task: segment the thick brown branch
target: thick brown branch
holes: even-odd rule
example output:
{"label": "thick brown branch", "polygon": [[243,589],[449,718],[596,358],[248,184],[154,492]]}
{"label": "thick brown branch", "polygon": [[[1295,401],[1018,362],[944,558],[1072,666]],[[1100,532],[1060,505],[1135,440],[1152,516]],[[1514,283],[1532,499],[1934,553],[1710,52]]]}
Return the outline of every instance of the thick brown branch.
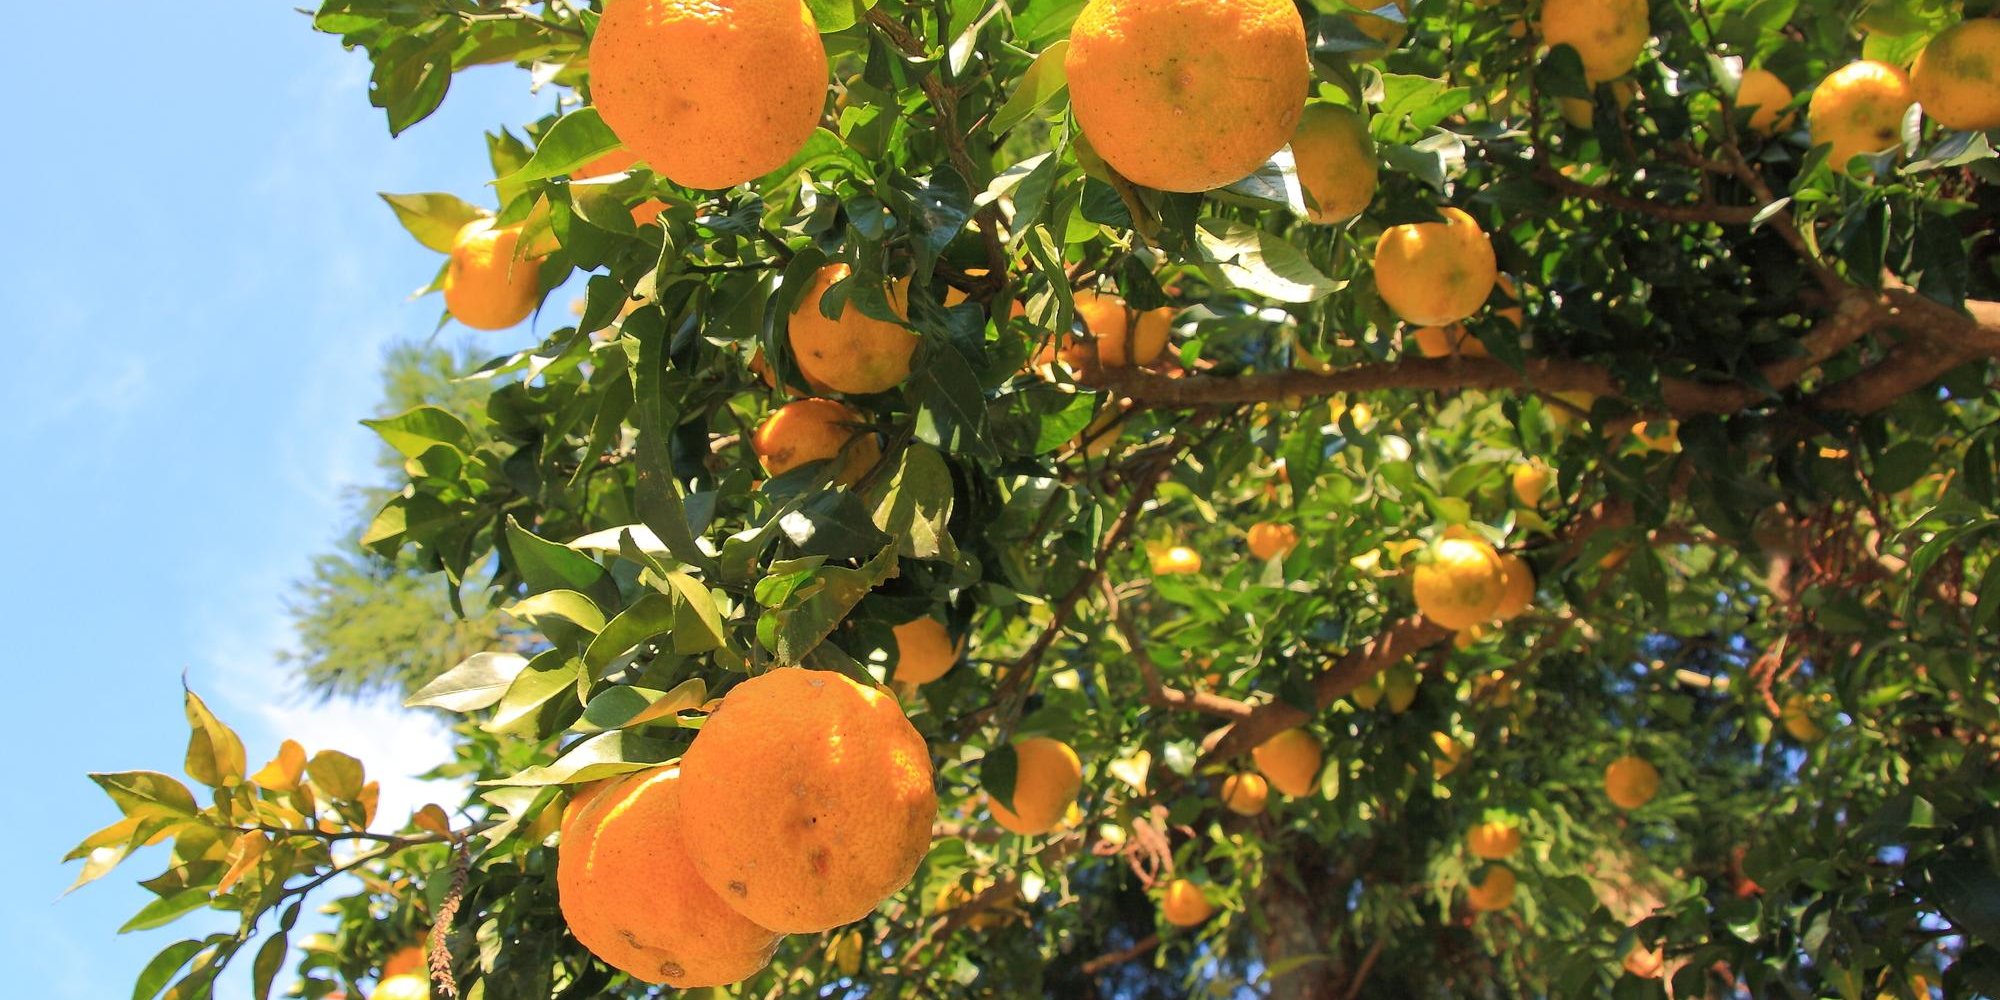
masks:
{"label": "thick brown branch", "polygon": [[1156,933],[1141,939],[1130,947],[1106,953],[1084,963],[1079,969],[1084,976],[1093,976],[1107,969],[1139,958],[1153,951],[1159,946],[1160,940]]}

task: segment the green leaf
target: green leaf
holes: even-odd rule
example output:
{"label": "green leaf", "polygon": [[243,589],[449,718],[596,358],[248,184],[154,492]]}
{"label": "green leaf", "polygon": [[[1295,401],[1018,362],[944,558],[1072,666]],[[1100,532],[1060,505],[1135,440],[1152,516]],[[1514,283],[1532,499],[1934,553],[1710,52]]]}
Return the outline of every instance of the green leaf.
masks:
{"label": "green leaf", "polygon": [[781,665],[794,665],[800,662],[833,631],[861,599],[894,574],[897,568],[897,549],[893,544],[884,547],[878,555],[859,569],[822,567],[811,593],[798,607],[770,612],[775,618],[769,645]]}
{"label": "green leaf", "polygon": [[920,361],[909,377],[908,391],[918,405],[916,434],[919,439],[947,452],[967,454],[985,461],[997,461],[998,455],[991,443],[984,394],[970,365],[957,348],[942,338],[926,338]]}
{"label": "green leaf", "polygon": [[423,246],[441,253],[451,253],[457,233],[468,223],[489,214],[451,194],[439,193],[407,194],[380,193],[380,197],[393,209],[404,228]]}
{"label": "green leaf", "polygon": [[205,942],[198,940],[185,940],[169,945],[163,949],[141,970],[135,984],[132,1000],[152,1000],[193,957],[203,949]]}
{"label": "green leaf", "polygon": [[553,698],[575,687],[584,670],[580,661],[559,650],[548,650],[536,656],[514,680],[496,706],[492,717],[480,726],[483,731],[496,734],[520,732],[525,735],[532,735],[519,728],[525,722],[531,721],[544,704]]}
{"label": "green leaf", "polygon": [[806,0],[820,33],[829,33],[843,31],[852,26],[874,5],[867,0]]}
{"label": "green leaf", "polygon": [[361,421],[363,425],[372,429],[391,447],[407,459],[416,459],[437,445],[445,445],[457,451],[460,455],[469,456],[476,450],[471,432],[459,418],[436,406],[422,405],[385,419]]}
{"label": "green leaf", "polygon": [[635,601],[606,625],[590,643],[584,654],[584,663],[592,677],[601,677],[605,668],[617,660],[622,654],[647,640],[666,634],[672,630],[675,618],[675,603],[669,596],[655,592],[648,592]]}
{"label": "green leaf", "polygon": [[472,655],[422,687],[405,701],[405,707],[433,707],[460,713],[475,711],[497,703],[514,679],[528,665],[528,659],[516,654],[505,652],[481,652]]}
{"label": "green leaf", "polygon": [[640,346],[639,364],[633,369],[635,424],[638,436],[637,505],[641,518],[680,563],[707,569],[713,563],[698,546],[688,519],[680,484],[674,476],[667,446],[674,423],[666,419],[663,374],[667,367],[665,318],[660,308],[650,307],[636,311],[622,326],[625,333],[638,339]]}
{"label": "green leaf", "polygon": [[156,772],[93,773],[88,777],[105,790],[126,816],[143,819],[164,818],[195,818],[197,808],[194,798],[182,784],[170,777]]}
{"label": "green leaf", "polygon": [[1070,43],[1067,38],[1052,44],[1041,52],[1020,79],[1005,103],[992,115],[987,128],[996,135],[1006,132],[1053,101],[1067,86],[1065,62]]}
{"label": "green leaf", "polygon": [[365,772],[362,762],[350,755],[337,750],[324,750],[315,754],[306,765],[307,775],[318,791],[337,800],[352,801],[359,797],[365,785]]}
{"label": "green leaf", "polygon": [[145,906],[118,930],[120,934],[161,927],[207,904],[212,896],[209,886],[188,889],[154,900]]}
{"label": "green leaf", "polygon": [[1972,938],[1987,941],[2000,941],[2000,873],[1979,857],[1969,852],[1956,852],[1932,859],[1916,873],[1916,888],[1962,931]]}
{"label": "green leaf", "polygon": [[694,578],[684,573],[673,572],[666,574],[665,580],[681,598],[677,605],[674,626],[675,652],[685,655],[700,654],[726,646],[726,636],[720,611],[709,590]]}
{"label": "green leaf", "polygon": [[531,594],[559,591],[575,591],[587,595],[599,608],[615,606],[619,603],[617,584],[608,571],[596,560],[572,548],[540,538],[524,529],[510,515],[506,528],[506,548],[511,566],[527,584]]}
{"label": "green leaf", "polygon": [[619,730],[593,736],[573,746],[552,764],[528,768],[510,777],[479,782],[488,786],[522,787],[582,783],[656,766],[674,758],[678,754],[670,743],[638,736],[628,731]]}
{"label": "green leaf", "polygon": [[185,758],[185,769],[189,776],[212,788],[219,788],[241,781],[245,774],[246,758],[244,745],[236,733],[216,717],[192,690],[184,690],[184,708],[191,732]]}
{"label": "green leaf", "polygon": [[454,527],[459,520],[453,510],[428,494],[415,493],[410,495],[393,497],[385,503],[359,541],[360,545],[386,557],[392,557],[405,542],[423,543],[429,541],[435,531]]}
{"label": "green leaf", "polygon": [[519,184],[567,175],[608,153],[621,148],[619,137],[602,121],[596,108],[585,106],[559,118],[544,134],[527,163],[498,183]]}
{"label": "green leaf", "polygon": [[1344,288],[1347,283],[1331,279],[1312,266],[1301,251],[1282,237],[1236,221],[1210,217],[1198,222],[1194,257],[1218,282],[1282,302],[1303,303],[1316,301]]}
{"label": "green leaf", "polygon": [[701,677],[693,677],[666,692],[630,686],[612,687],[591,700],[585,708],[578,730],[588,732],[635,727],[699,708],[707,699],[707,684]]}
{"label": "green leaf", "polygon": [[956,556],[956,549],[948,530],[954,499],[954,490],[950,470],[942,456],[936,450],[921,444],[911,444],[901,453],[895,474],[879,481],[870,492],[874,524],[894,539],[900,556],[921,559],[950,559]]}
{"label": "green leaf", "polygon": [[589,639],[605,627],[606,621],[602,613],[590,599],[574,591],[558,590],[532,596],[503,609],[506,614],[528,622],[553,641],[582,648],[588,645]]}
{"label": "green leaf", "polygon": [[1019,765],[1018,751],[1011,745],[1004,745],[991,750],[982,758],[979,771],[981,786],[990,798],[1010,810],[1014,811],[1014,797]]}
{"label": "green leaf", "polygon": [[289,947],[289,938],[287,933],[280,931],[269,936],[256,955],[252,969],[252,996],[257,1000],[268,1000],[276,976],[280,970]]}

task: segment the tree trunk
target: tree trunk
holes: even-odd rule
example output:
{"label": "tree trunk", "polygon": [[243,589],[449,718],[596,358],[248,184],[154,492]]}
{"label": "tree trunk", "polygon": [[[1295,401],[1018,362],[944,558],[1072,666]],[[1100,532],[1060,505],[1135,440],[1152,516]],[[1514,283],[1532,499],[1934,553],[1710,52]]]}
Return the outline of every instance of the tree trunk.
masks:
{"label": "tree trunk", "polygon": [[[1322,881],[1322,874],[1309,865],[1299,865],[1301,870],[1272,868],[1255,893],[1266,927],[1260,945],[1265,967],[1286,969],[1272,981],[1269,996],[1272,1000],[1321,1000],[1335,996],[1335,969],[1326,948],[1327,937],[1325,912],[1343,905],[1339,898],[1326,898],[1327,892],[1310,892],[1301,885]],[[1305,962],[1306,956],[1317,956],[1322,960]]]}

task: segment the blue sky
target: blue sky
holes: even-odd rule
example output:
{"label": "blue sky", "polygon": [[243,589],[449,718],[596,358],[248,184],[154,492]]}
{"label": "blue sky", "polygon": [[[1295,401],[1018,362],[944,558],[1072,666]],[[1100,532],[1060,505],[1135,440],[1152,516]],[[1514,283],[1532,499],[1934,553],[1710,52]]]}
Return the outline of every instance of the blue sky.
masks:
{"label": "blue sky", "polygon": [[[8,658],[15,731],[7,822],[0,824],[0,946],[12,979],[40,997],[91,1000],[130,996],[134,975],[159,948],[192,934],[183,926],[119,937],[114,930],[151,897],[132,880],[157,874],[165,855],[149,854],[59,902],[76,869],[55,862],[75,842],[117,816],[85,772],[177,768],[186,743],[179,691],[182,673],[244,737],[255,768],[285,735],[358,753],[385,784],[384,817],[433,797],[407,777],[443,758],[437,726],[386,704],[315,704],[296,696],[274,654],[290,637],[282,606],[289,586],[347,525],[341,488],[369,476],[373,438],[355,423],[376,405],[378,364],[388,343],[431,336],[438,300],[408,301],[440,261],[404,235],[374,192],[449,190],[477,199],[488,176],[481,131],[536,117],[554,98],[528,94],[525,74],[496,68],[461,76],[441,113],[394,142],[366,97],[367,65],[285,4],[257,3],[199,16],[183,5],[129,4],[95,14],[91,31],[52,33],[16,53],[17,78],[39,82],[16,110],[0,171],[9,192],[10,237],[0,251],[0,336],[13,363],[0,442],[11,468],[0,505],[8,531],[0,595],[17,629]],[[532,342],[527,326],[479,340],[496,354]],[[247,961],[218,995],[247,996]]]}

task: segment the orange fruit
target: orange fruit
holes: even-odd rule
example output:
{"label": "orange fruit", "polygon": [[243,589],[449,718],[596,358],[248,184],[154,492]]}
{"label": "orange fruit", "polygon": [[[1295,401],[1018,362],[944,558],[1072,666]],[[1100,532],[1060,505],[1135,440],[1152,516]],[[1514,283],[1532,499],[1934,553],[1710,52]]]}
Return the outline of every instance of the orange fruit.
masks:
{"label": "orange fruit", "polygon": [[[1564,119],[1573,126],[1580,129],[1588,129],[1594,126],[1596,103],[1594,99],[1558,98],[1558,104]],[[1640,92],[1637,84],[1629,78],[1612,82],[1612,94],[1616,108],[1622,113],[1629,108]]]}
{"label": "orange fruit", "polygon": [[1187,546],[1173,546],[1152,557],[1152,570],[1155,575],[1180,575],[1199,573],[1202,567],[1202,560],[1199,554]]}
{"label": "orange fruit", "polygon": [[[806,378],[843,393],[860,394],[883,392],[906,379],[918,339],[901,325],[867,316],[851,303],[843,303],[839,319],[827,319],[819,307],[827,290],[850,275],[848,264],[833,263],[820,268],[794,308],[789,321],[788,337],[798,367]],[[897,282],[889,289],[889,301],[896,315],[905,316],[907,280]]]}
{"label": "orange fruit", "polygon": [[1531,567],[1519,556],[1511,553],[1499,554],[1499,559],[1502,569],[1502,597],[1492,613],[1493,620],[1501,622],[1511,621],[1527,611],[1534,601],[1536,590],[1536,580]]}
{"label": "orange fruit", "polygon": [[1081,787],[1082,773],[1080,761],[1074,750],[1063,742],[1045,737],[1031,737],[1014,742],[1017,766],[1011,809],[996,800],[989,800],[989,807],[996,822],[1010,831],[1027,836],[1045,834],[1061,824],[1068,809],[1075,803]]}
{"label": "orange fruit", "polygon": [[1418,326],[1445,326],[1468,318],[1484,306],[1498,278],[1496,258],[1489,238],[1470,215],[1457,208],[1444,208],[1444,222],[1404,224],[1385,230],[1377,245],[1374,262],[1376,285],[1384,301],[1406,322]]}
{"label": "orange fruit", "polygon": [[1090,0],[1074,24],[1064,65],[1077,124],[1098,156],[1136,184],[1169,191],[1198,192],[1234,182],[1255,171],[1293,136],[1311,82],[1304,27],[1296,6],[1286,0]]}
{"label": "orange fruit", "polygon": [[1434,778],[1442,779],[1455,771],[1467,749],[1463,743],[1443,732],[1433,732],[1430,737],[1439,755],[1432,759]]}
{"label": "orange fruit", "polygon": [[1636,756],[1625,756],[1609,764],[1604,773],[1604,789],[1608,798],[1618,807],[1628,811],[1640,808],[1652,800],[1658,792],[1660,776],[1656,768],[1644,759]]}
{"label": "orange fruit", "polygon": [[873,432],[860,426],[864,418],[844,405],[827,399],[809,398],[788,403],[768,416],[753,435],[752,445],[767,472],[776,476],[811,462],[834,459],[844,454],[835,482],[852,487],[880,458],[880,449]]}
{"label": "orange fruit", "polygon": [[1633,69],[1650,35],[1649,12],[1646,0],[1544,0],[1538,27],[1544,44],[1553,47],[1564,44],[1572,46],[1581,58],[1588,82],[1593,85],[1621,77]]}
{"label": "orange fruit", "polygon": [[1371,204],[1380,178],[1375,148],[1364,118],[1351,109],[1325,104],[1315,104],[1305,108],[1291,142],[1297,176],[1304,195],[1310,221],[1321,224],[1339,224],[1360,215]]}
{"label": "orange fruit", "polygon": [[539,259],[516,259],[522,228],[518,225],[497,228],[491,218],[479,218],[465,224],[455,236],[442,286],[446,307],[454,319],[468,327],[483,330],[504,330],[519,324],[533,312],[540,300]]}
{"label": "orange fruit", "polygon": [[1299,538],[1296,528],[1289,525],[1267,522],[1252,525],[1248,532],[1248,547],[1253,557],[1259,560],[1268,560],[1285,556],[1298,544]]}
{"label": "orange fruit", "polygon": [[1173,879],[1163,890],[1161,898],[1161,914],[1168,923],[1176,927],[1187,928],[1197,926],[1211,917],[1215,911],[1215,906],[1207,900],[1200,887],[1184,879]]}
{"label": "orange fruit", "polygon": [[921,685],[940,678],[956,664],[963,644],[954,644],[945,625],[934,618],[926,616],[893,627],[898,656],[894,679]]}
{"label": "orange fruit", "polygon": [[1510,869],[1497,865],[1490,866],[1480,881],[1468,887],[1468,900],[1474,910],[1480,912],[1491,912],[1506,908],[1513,900],[1517,884],[1516,876]]}
{"label": "orange fruit", "polygon": [[1411,335],[1420,356],[1428,358],[1438,358],[1451,357],[1454,353],[1462,357],[1490,357],[1490,352],[1481,340],[1471,335],[1463,325],[1455,323],[1447,327],[1429,326],[1416,329]]}
{"label": "orange fruit", "polygon": [[1532,509],[1539,507],[1553,479],[1553,472],[1547,465],[1538,460],[1532,459],[1514,467],[1510,475],[1512,489],[1517,502],[1523,507]]}
{"label": "orange fruit", "polygon": [[[1120,296],[1086,289],[1074,292],[1074,304],[1077,317],[1091,337],[1099,363],[1106,367],[1126,367],[1134,362],[1145,366],[1158,359],[1165,349],[1170,326],[1165,320],[1171,317],[1173,310],[1167,309],[1165,317],[1154,316],[1161,310],[1154,310],[1134,323],[1126,303]],[[1076,344],[1061,351],[1062,358],[1074,365],[1088,357],[1090,346]]]}
{"label": "orange fruit", "polygon": [[607,5],[589,49],[592,100],[604,121],[634,155],[674,183],[701,189],[725,188],[756,178],[782,166],[806,144],[819,124],[828,85],[827,57],[809,8],[799,0],[618,0]]}
{"label": "orange fruit", "polygon": [[1929,116],[1947,128],[1970,131],[2000,128],[2000,20],[1974,19],[1961,22],[1939,33],[1918,57],[1911,70],[1911,80],[1917,99]]}
{"label": "orange fruit", "polygon": [[930,846],[937,805],[928,748],[891,694],[828,671],[781,667],[742,682],[730,690],[683,756],[682,767],[686,805],[683,832],[688,854],[704,881],[739,913],[758,924],[788,933],[817,932],[860,919],[908,882]]}
{"label": "orange fruit", "polygon": [[1677,433],[1678,425],[1676,420],[1669,418],[1644,421],[1635,424],[1632,429],[1632,436],[1639,446],[1645,450],[1657,453],[1670,454],[1680,450]]}
{"label": "orange fruit", "polygon": [[734,911],[695,871],[685,840],[690,804],[696,796],[679,769],[664,766],[629,775],[597,794],[579,814],[558,852],[557,877],[561,912],[576,940],[608,964],[642,981],[686,988],[736,983],[766,966],[780,936]]}
{"label": "orange fruit", "polygon": [[1916,98],[1911,82],[1900,68],[1880,62],[1865,60],[1853,62],[1829,75],[1816,89],[1808,105],[1808,124],[1814,145],[1831,144],[1830,162],[1836,171],[1842,171],[1853,156],[1890,150],[1900,145],[1903,117]]}
{"label": "orange fruit", "polygon": [[[1641,979],[1652,979],[1660,977],[1664,963],[1663,951],[1659,948],[1647,949],[1635,943],[1621,963],[1624,970]],[[1929,991],[1925,991],[1922,995],[1927,996]]]}
{"label": "orange fruit", "polygon": [[1269,787],[1265,778],[1257,774],[1245,772],[1231,775],[1224,780],[1221,789],[1221,799],[1226,808],[1240,815],[1253,816],[1263,813],[1267,807]]}
{"label": "orange fruit", "polygon": [[1488,821],[1473,826],[1467,833],[1467,847],[1473,855],[1484,860],[1503,860],[1513,855],[1521,846],[1521,834],[1517,825],[1508,822]]}
{"label": "orange fruit", "polygon": [[1750,128],[1765,135],[1772,135],[1786,127],[1794,117],[1787,109],[1794,98],[1792,90],[1774,74],[1758,67],[1743,72],[1735,99],[1737,109],[1753,109],[1749,121]]}
{"label": "orange fruit", "polygon": [[1322,752],[1318,741],[1303,728],[1291,728],[1276,734],[1252,750],[1253,762],[1257,770],[1268,780],[1269,784],[1288,796],[1301,797],[1309,795],[1316,789],[1322,762]]}
{"label": "orange fruit", "polygon": [[1164,354],[1169,342],[1173,317],[1177,311],[1172,307],[1160,307],[1140,314],[1125,328],[1130,331],[1110,338],[1098,334],[1095,344],[1099,362],[1106,367],[1123,367],[1133,364],[1143,366],[1152,364]]}
{"label": "orange fruit", "polygon": [[412,974],[427,976],[425,951],[424,946],[412,945],[399,950],[386,959],[381,970],[380,979],[385,981],[399,975]]}
{"label": "orange fruit", "polygon": [[1492,546],[1481,539],[1468,537],[1447,537],[1430,546],[1428,559],[1420,563],[1412,574],[1412,590],[1419,611],[1427,618],[1448,629],[1458,630],[1489,621],[1505,595],[1504,568]]}
{"label": "orange fruit", "polygon": [[431,1000],[431,991],[429,981],[425,975],[407,974],[385,975],[371,995],[370,1000]]}

